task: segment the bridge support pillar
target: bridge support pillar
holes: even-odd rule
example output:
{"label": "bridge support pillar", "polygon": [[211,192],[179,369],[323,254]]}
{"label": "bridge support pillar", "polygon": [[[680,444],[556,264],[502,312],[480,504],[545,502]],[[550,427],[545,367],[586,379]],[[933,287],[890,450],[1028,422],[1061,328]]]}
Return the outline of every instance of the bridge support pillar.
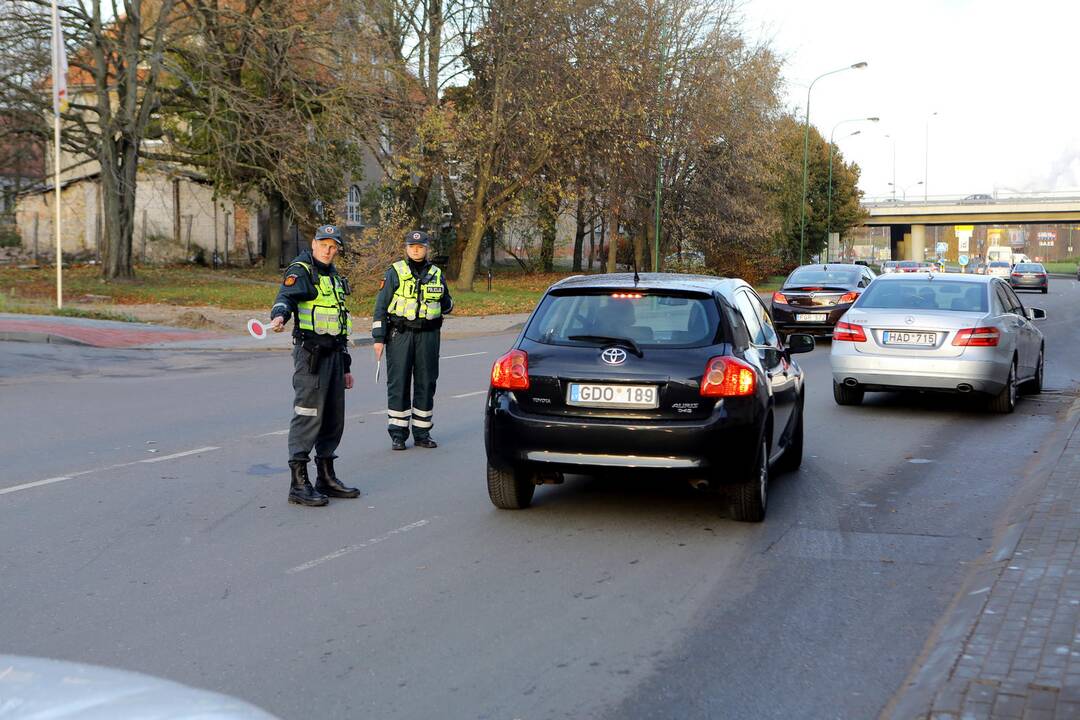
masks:
{"label": "bridge support pillar", "polygon": [[925,225],[917,224],[912,224],[911,229],[910,242],[906,243],[907,247],[907,259],[921,261],[926,259],[925,249],[926,229]]}

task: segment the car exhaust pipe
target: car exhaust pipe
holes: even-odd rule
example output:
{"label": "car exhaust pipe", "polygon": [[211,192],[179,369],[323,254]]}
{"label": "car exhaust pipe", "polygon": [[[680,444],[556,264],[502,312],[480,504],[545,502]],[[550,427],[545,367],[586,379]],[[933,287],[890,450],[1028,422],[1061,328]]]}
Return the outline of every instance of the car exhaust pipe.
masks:
{"label": "car exhaust pipe", "polygon": [[844,379],[843,383],[845,386],[853,388],[858,385],[858,381],[854,378],[849,378]]}
{"label": "car exhaust pipe", "polygon": [[691,487],[696,490],[706,490],[709,486],[709,480],[702,478],[695,478],[688,481]]}
{"label": "car exhaust pipe", "polygon": [[971,385],[966,383],[961,383],[956,388],[958,392],[963,393],[970,393],[973,389]]}

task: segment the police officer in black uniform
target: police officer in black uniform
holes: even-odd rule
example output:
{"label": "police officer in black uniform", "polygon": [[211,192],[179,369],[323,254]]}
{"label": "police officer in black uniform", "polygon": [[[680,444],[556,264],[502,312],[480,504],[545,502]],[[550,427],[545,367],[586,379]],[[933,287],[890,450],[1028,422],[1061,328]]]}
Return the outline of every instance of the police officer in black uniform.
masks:
{"label": "police officer in black uniform", "polygon": [[394,263],[387,271],[375,302],[372,332],[376,359],[380,359],[385,349],[387,359],[388,429],[394,450],[405,450],[411,425],[415,447],[435,448],[438,444],[429,436],[433,425],[433,403],[437,380],[440,345],[440,330],[444,316],[453,310],[453,302],[441,270],[429,262],[430,240],[426,232],[415,229],[406,235],[405,244],[406,259]]}
{"label": "police officer in black uniform", "polygon": [[[290,503],[312,506],[326,506],[329,497],[356,498],[361,494],[358,489],[346,486],[336,477],[333,462],[344,428],[344,390],[352,388],[351,361],[347,346],[351,322],[344,300],[350,291],[347,281],[339,275],[332,261],[344,246],[338,228],[332,224],[317,228],[310,251],[303,251],[286,269],[281,287],[271,311],[272,329],[279,333],[294,314],[293,345],[295,399],[288,441],[290,457],[291,483],[288,499]],[[309,482],[307,464],[313,447],[318,478],[314,487]]]}

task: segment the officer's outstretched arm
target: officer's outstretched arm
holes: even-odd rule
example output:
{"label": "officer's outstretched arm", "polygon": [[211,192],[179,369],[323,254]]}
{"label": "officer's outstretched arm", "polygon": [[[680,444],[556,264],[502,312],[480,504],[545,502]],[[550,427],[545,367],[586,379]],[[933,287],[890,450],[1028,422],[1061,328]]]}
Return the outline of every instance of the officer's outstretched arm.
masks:
{"label": "officer's outstretched arm", "polygon": [[286,269],[284,277],[270,314],[272,320],[281,316],[286,323],[296,311],[299,302],[315,299],[318,294],[309,272],[302,265],[292,264]]}

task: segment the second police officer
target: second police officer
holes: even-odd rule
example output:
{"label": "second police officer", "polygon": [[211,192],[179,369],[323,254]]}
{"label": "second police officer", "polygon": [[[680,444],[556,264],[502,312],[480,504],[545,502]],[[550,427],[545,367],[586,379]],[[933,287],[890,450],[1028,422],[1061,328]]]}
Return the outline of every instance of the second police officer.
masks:
{"label": "second police officer", "polygon": [[[353,498],[360,496],[360,490],[345,486],[336,476],[333,461],[343,433],[345,416],[344,390],[352,388],[351,361],[347,348],[351,322],[344,300],[350,291],[347,283],[338,273],[333,261],[343,245],[338,228],[333,225],[323,225],[317,229],[309,251],[304,251],[286,267],[281,287],[271,311],[271,328],[280,333],[291,316],[296,315],[293,333],[293,386],[295,392],[293,414],[288,435],[289,463],[292,476],[288,502],[310,506],[327,505],[328,497]],[[314,489],[309,481],[307,468],[312,448],[315,452],[317,478]]]}
{"label": "second police officer", "polygon": [[433,404],[439,367],[440,331],[444,316],[453,310],[453,302],[441,270],[429,261],[430,239],[425,231],[415,230],[407,233],[405,240],[406,259],[397,261],[387,270],[375,302],[372,331],[376,359],[380,359],[385,351],[387,362],[387,396],[388,430],[394,450],[405,450],[411,426],[415,447],[437,448],[430,434],[433,424]]}

